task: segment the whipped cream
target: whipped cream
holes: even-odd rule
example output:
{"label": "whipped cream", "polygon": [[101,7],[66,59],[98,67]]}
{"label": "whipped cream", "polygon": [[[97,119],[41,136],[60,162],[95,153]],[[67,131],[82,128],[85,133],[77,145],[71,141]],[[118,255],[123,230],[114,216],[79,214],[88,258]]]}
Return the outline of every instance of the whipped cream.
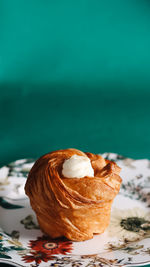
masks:
{"label": "whipped cream", "polygon": [[67,178],[82,178],[86,176],[94,177],[94,171],[92,167],[91,162],[89,158],[85,156],[79,156],[75,154],[73,156],[68,159],[64,161],[62,171],[63,176],[65,176]]}

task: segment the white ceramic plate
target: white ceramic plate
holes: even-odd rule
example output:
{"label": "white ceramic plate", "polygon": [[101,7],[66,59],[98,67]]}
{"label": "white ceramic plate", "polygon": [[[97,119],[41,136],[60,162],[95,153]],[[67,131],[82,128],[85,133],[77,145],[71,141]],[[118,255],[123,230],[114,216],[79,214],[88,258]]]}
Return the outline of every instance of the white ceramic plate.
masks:
{"label": "white ceramic plate", "polygon": [[123,182],[119,195],[115,199],[112,209],[110,225],[103,235],[95,235],[92,240],[81,242],[72,242],[64,239],[54,240],[43,235],[38,226],[35,215],[30,207],[28,199],[24,193],[24,186],[28,172],[34,163],[33,159],[25,159],[16,161],[0,169],[0,258],[0,262],[4,262],[9,263],[15,266],[37,267],[60,266],[72,266],[76,267],[81,266],[140,266],[150,264],[150,160],[135,160],[127,158],[111,153],[106,153],[102,155],[110,160],[114,160],[122,168],[121,175]]}

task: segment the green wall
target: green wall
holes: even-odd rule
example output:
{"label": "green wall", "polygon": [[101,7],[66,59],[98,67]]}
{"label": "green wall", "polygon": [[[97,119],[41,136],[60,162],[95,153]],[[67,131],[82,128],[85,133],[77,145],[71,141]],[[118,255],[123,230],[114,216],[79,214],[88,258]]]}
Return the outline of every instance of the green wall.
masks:
{"label": "green wall", "polygon": [[45,0],[41,1],[11,0],[0,0],[0,7],[0,166],[13,160],[26,157],[37,157],[52,150],[71,147],[95,153],[110,152],[116,152],[133,158],[150,158],[150,54],[150,2],[145,0],[141,1],[126,0],[102,1],[97,0],[55,1]]}

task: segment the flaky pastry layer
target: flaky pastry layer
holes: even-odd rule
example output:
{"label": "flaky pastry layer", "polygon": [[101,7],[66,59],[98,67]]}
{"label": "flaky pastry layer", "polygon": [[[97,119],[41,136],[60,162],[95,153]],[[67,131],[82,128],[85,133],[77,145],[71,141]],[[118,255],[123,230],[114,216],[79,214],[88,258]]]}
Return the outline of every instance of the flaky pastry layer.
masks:
{"label": "flaky pastry layer", "polygon": [[[120,173],[120,169],[116,163],[106,160],[102,156],[89,153],[84,153],[75,149],[67,149],[65,150],[60,150],[49,153],[43,156],[36,161],[29,174],[25,187],[25,193],[29,196],[31,205],[36,214],[41,230],[53,238],[64,236],[71,240],[78,241],[83,241],[92,238],[94,234],[100,234],[104,232],[108,225],[110,220],[110,214],[112,202],[119,191],[121,182]],[[62,174],[62,166],[65,160],[69,158],[75,154],[81,156],[85,156],[90,158],[92,166],[94,170],[94,177],[74,178],[65,178]]]}

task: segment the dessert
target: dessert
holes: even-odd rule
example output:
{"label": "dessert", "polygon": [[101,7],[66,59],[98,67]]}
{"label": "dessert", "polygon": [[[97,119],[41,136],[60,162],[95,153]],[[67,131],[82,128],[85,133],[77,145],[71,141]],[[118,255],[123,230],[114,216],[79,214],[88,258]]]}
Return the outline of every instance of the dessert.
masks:
{"label": "dessert", "polygon": [[29,198],[32,207],[36,214],[41,230],[45,233],[53,238],[64,236],[69,239],[75,241],[82,241],[87,240],[93,237],[93,234],[100,234],[104,232],[108,225],[110,220],[111,205],[120,188],[121,180],[120,175],[120,167],[118,167],[116,163],[106,160],[102,156],[89,153],[84,153],[76,149],[66,149],[54,151],[43,156],[36,161],[29,173],[25,187],[25,191]]}

